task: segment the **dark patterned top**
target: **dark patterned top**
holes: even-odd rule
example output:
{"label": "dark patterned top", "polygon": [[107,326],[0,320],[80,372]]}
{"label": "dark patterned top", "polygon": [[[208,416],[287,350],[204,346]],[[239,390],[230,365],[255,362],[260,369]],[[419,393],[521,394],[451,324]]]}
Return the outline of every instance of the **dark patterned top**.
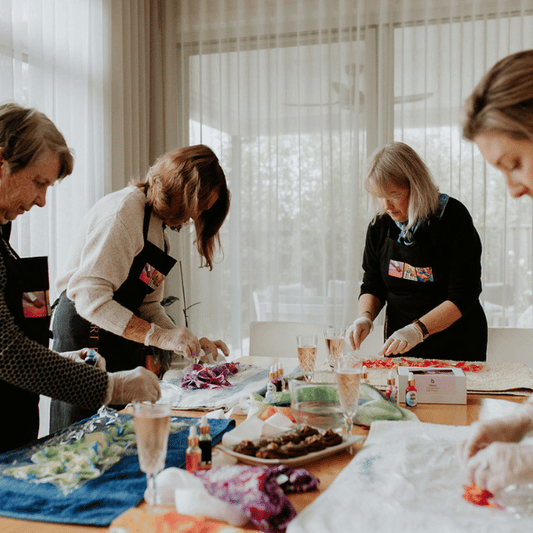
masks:
{"label": "dark patterned top", "polygon": [[91,366],[71,361],[44,347],[38,343],[27,338],[22,331],[15,323],[14,319],[7,306],[5,295],[5,289],[8,282],[6,269],[3,257],[0,253],[0,387],[2,387],[2,380],[25,390],[81,406],[90,409],[96,409],[103,404],[106,393],[108,381],[107,373]]}

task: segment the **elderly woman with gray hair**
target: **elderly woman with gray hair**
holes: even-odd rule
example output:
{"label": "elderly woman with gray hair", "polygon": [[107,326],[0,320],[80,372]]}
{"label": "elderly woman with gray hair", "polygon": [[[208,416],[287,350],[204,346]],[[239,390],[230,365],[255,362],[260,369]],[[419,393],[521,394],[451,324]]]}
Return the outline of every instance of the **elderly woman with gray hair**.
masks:
{"label": "elderly woman with gray hair", "polygon": [[157,378],[144,368],[106,374],[103,358],[99,358],[96,368],[83,363],[88,350],[59,354],[49,349],[50,306],[48,296],[49,283],[46,258],[20,258],[9,243],[11,223],[15,218],[35,206],[44,207],[48,188],[73,172],[73,158],[62,135],[51,121],[42,113],[13,104],[0,105],[0,403],[5,407],[2,416],[3,429],[0,435],[0,453],[19,447],[37,438],[39,425],[38,403],[40,394],[92,409],[107,403],[127,403],[134,400],[156,400],[161,396]]}
{"label": "elderly woman with gray hair", "polygon": [[373,199],[375,214],[368,228],[363,260],[364,275],[359,298],[358,316],[348,333],[353,348],[357,350],[373,328],[373,322],[386,304],[385,342],[379,354],[387,356],[408,352],[411,357],[438,359],[477,361],[486,359],[487,335],[487,321],[479,300],[481,289],[481,241],[466,206],[457,200],[439,192],[426,165],[411,147],[401,142],[395,142],[380,149],[370,158],[365,186]]}

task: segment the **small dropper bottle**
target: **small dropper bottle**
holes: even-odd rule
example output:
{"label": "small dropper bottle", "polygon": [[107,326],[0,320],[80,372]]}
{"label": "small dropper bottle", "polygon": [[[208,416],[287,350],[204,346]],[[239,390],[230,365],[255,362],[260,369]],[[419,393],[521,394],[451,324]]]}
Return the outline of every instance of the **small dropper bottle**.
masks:
{"label": "small dropper bottle", "polygon": [[409,372],[407,385],[406,392],[406,405],[410,407],[416,407],[417,403],[417,392],[416,385],[413,373]]}
{"label": "small dropper bottle", "polygon": [[392,375],[392,371],[389,371],[387,382],[386,396],[391,402],[396,403],[397,401],[397,388],[395,384],[395,379]]}
{"label": "small dropper bottle", "polygon": [[280,361],[278,364],[278,374],[279,372],[278,381],[278,385],[277,390],[279,391],[283,391],[285,387],[284,368],[283,370],[282,364]]}
{"label": "small dropper bottle", "polygon": [[275,393],[276,391],[275,373],[273,364],[271,365],[269,369],[267,388],[265,396],[265,399],[267,399]]}
{"label": "small dropper bottle", "polygon": [[196,425],[192,425],[194,426],[190,426],[190,430],[188,440],[188,447],[186,451],[186,470],[189,472],[194,472],[199,469],[199,466],[201,458],[201,450],[199,446],[199,438],[198,438]]}
{"label": "small dropper bottle", "polygon": [[369,383],[368,374],[368,370],[366,366],[367,365],[363,365],[361,375],[361,382],[364,383]]}
{"label": "small dropper bottle", "polygon": [[206,470],[212,468],[212,438],[210,434],[210,427],[207,421],[206,415],[202,415],[200,424],[200,428],[199,447],[201,451],[201,457],[199,466],[201,470]]}

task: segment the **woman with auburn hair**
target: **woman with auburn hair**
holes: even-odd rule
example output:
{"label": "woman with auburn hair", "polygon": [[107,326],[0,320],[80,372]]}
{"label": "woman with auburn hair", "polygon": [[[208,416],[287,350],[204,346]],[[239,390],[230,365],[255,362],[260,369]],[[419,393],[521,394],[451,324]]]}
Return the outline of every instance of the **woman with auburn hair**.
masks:
{"label": "woman with auburn hair", "polygon": [[48,349],[50,337],[50,314],[48,268],[46,257],[20,258],[9,243],[11,221],[35,206],[44,207],[48,188],[72,173],[74,161],[63,136],[52,122],[41,112],[12,103],[0,106],[0,400],[5,407],[2,417],[3,429],[0,435],[0,453],[23,446],[37,438],[39,426],[39,394],[44,395],[95,410],[107,403],[123,404],[136,400],[155,401],[161,396],[157,378],[144,368],[106,374],[104,358],[98,356],[95,368],[84,363],[87,353],[86,349],[59,354]]}
{"label": "woman with auburn hair", "polygon": [[[508,56],[497,62],[481,80],[465,103],[463,126],[463,137],[475,143],[486,161],[503,173],[510,195],[515,198],[527,195],[533,198],[533,50],[526,50]],[[533,481],[533,444],[520,441],[533,429],[533,395],[514,412],[506,417],[474,423],[470,437],[461,445],[461,459],[470,482],[474,482],[482,488],[494,493],[510,485]]]}
{"label": "woman with auburn hair", "polygon": [[373,328],[373,322],[386,304],[385,342],[379,353],[387,356],[409,352],[409,356],[422,358],[477,361],[486,359],[487,335],[487,321],[479,300],[481,289],[481,242],[470,215],[464,205],[457,200],[439,192],[426,165],[411,147],[401,142],[394,142],[376,151],[369,160],[365,187],[372,197],[375,213],[367,231],[363,262],[364,275],[359,298],[358,317],[347,332],[353,348],[357,350]]}
{"label": "woman with auburn hair", "polygon": [[[192,221],[196,230],[196,246],[204,265],[211,269],[216,246],[220,244],[219,230],[229,211],[230,197],[224,173],[215,154],[207,146],[197,145],[177,149],[161,156],[149,170],[144,179],[106,196],[94,205],[85,218],[71,250],[70,257],[56,283],[60,298],[53,320],[54,348],[64,350],[87,346],[95,349],[106,358],[108,369],[123,370],[146,364],[145,348],[151,346],[192,358],[200,356],[202,350],[216,360],[219,348],[225,356],[230,355],[227,346],[220,340],[213,342],[203,336],[200,340],[184,326],[176,327],[161,305],[164,279],[176,262],[168,253],[169,243],[165,231],[166,227],[178,231]],[[54,431],[89,413],[73,413],[72,407],[53,403],[51,417]]]}

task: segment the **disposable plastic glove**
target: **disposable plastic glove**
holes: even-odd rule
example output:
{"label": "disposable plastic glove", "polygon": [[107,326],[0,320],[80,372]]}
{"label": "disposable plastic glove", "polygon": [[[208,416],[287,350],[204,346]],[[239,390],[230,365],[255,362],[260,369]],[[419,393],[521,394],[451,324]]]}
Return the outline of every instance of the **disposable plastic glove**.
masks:
{"label": "disposable plastic glove", "polygon": [[358,318],[357,318],[347,332],[347,336],[350,342],[353,349],[358,350],[363,342],[373,329],[373,321],[369,317],[363,316]]}
{"label": "disposable plastic glove", "polygon": [[160,398],[161,393],[157,376],[152,372],[140,366],[132,370],[122,371],[108,374],[108,388],[105,403],[118,404],[127,404],[134,401],[144,401],[155,402]]}
{"label": "disposable plastic glove", "polygon": [[226,344],[222,340],[211,341],[204,337],[199,340],[201,347],[205,353],[208,358],[210,353],[214,361],[218,361],[218,349],[220,349],[225,357],[228,357],[230,352]]}
{"label": "disposable plastic glove", "polygon": [[[76,351],[66,352],[62,352],[58,354],[64,357],[78,363],[85,363],[85,359],[90,349],[86,348]],[[104,358],[93,350],[96,355],[96,362],[95,367],[101,370],[106,370],[106,362]]]}
{"label": "disposable plastic glove", "polygon": [[473,456],[467,463],[467,473],[470,483],[474,482],[483,489],[487,489],[494,494],[499,490],[509,485],[533,480],[533,445],[510,443],[495,442]]}
{"label": "disposable plastic glove", "polygon": [[199,341],[187,328],[182,326],[170,329],[164,329],[152,323],[152,329],[146,336],[145,341],[145,345],[155,346],[164,350],[168,350],[181,353],[188,358],[194,358],[199,355],[201,348]]}
{"label": "disposable plastic glove", "polygon": [[410,350],[415,346],[423,341],[423,335],[419,328],[413,324],[409,324],[393,333],[387,340],[378,354],[388,356],[394,354],[402,354]]}
{"label": "disposable plastic glove", "polygon": [[519,413],[515,415],[479,422],[475,422],[471,427],[472,432],[469,438],[462,443],[460,449],[460,455],[462,463],[466,465],[470,458],[476,454],[481,450],[494,442],[519,442],[533,425],[533,420],[530,413],[532,406],[523,405],[526,409],[522,408]]}

